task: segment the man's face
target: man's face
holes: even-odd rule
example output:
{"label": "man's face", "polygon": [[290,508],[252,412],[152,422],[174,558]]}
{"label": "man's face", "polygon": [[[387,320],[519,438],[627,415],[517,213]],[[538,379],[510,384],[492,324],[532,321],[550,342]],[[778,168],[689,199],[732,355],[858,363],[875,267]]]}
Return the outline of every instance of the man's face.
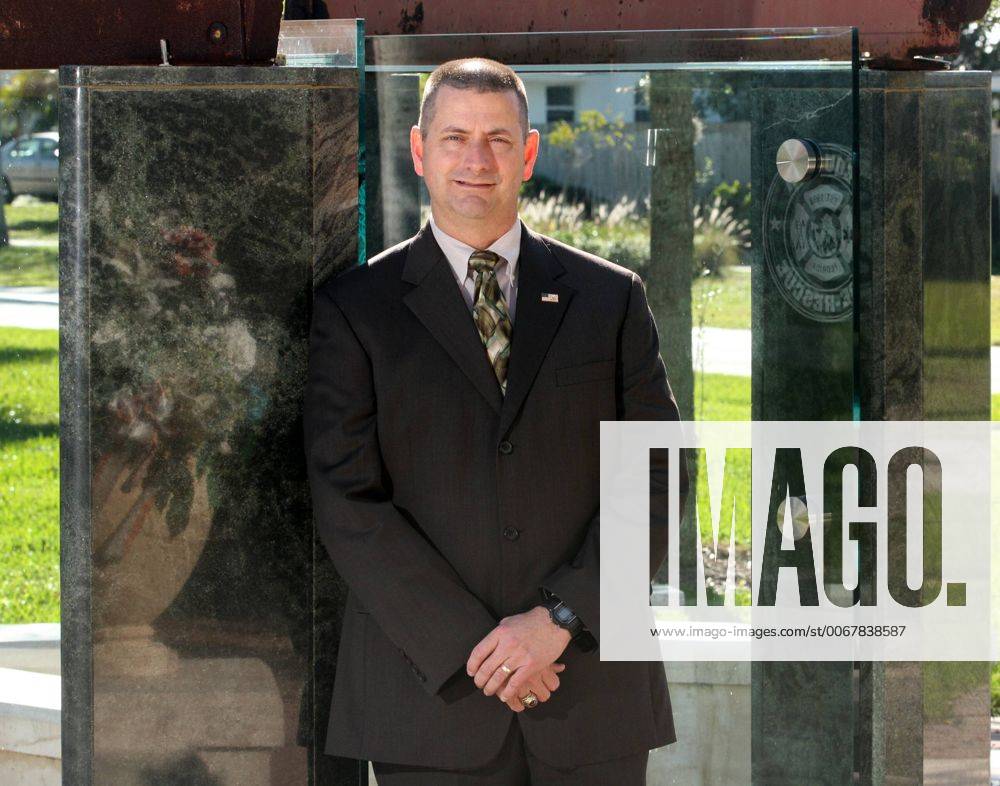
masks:
{"label": "man's face", "polygon": [[494,222],[509,223],[516,215],[520,184],[531,177],[538,150],[539,133],[533,129],[524,140],[519,119],[519,103],[513,91],[483,93],[472,89],[462,90],[442,85],[437,91],[434,111],[425,139],[416,125],[410,131],[411,152],[416,173],[424,177],[436,219],[460,225],[488,225]]}

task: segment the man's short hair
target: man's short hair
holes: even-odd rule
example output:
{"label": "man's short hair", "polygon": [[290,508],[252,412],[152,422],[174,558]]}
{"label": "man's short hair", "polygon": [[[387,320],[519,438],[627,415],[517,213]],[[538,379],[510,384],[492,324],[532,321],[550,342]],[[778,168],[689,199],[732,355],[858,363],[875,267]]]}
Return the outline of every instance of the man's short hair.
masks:
{"label": "man's short hair", "polygon": [[418,122],[422,137],[426,138],[434,112],[437,89],[442,86],[446,86],[461,90],[472,89],[482,93],[513,91],[518,99],[520,120],[523,137],[527,138],[529,129],[527,97],[524,85],[519,76],[509,67],[497,61],[485,58],[464,58],[445,62],[434,69],[427,80],[422,97]]}

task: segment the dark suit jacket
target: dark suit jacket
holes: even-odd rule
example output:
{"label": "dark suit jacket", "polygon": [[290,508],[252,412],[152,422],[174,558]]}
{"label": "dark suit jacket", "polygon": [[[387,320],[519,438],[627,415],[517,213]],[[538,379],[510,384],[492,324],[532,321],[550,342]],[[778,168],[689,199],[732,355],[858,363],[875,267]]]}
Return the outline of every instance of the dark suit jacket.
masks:
{"label": "dark suit jacket", "polygon": [[[349,592],[339,652],[325,753],[363,759],[451,768],[480,766],[497,754],[512,722],[519,722],[530,752],[553,765],[566,767],[609,759],[662,746],[676,740],[664,670],[661,662],[600,662],[599,651],[583,652],[571,643],[560,660],[568,665],[551,700],[516,715],[497,698],[484,696],[464,670],[470,651],[502,618],[538,605],[542,586],[565,600],[599,641],[599,424],[601,420],[666,420],[680,417],[659,355],[657,334],[641,280],[629,270],[523,228],[517,300],[506,396],[502,395],[470,313],[428,223],[417,235],[319,287],[315,293],[304,423],[305,443],[317,530]],[[542,293],[558,295],[558,302],[542,302]]]}

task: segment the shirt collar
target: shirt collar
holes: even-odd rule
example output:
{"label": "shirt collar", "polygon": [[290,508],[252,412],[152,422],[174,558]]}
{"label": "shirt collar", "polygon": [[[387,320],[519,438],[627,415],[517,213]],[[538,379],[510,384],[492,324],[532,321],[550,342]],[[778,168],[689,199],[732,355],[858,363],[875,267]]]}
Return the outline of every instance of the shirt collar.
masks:
{"label": "shirt collar", "polygon": [[[462,284],[468,276],[468,262],[471,255],[476,249],[446,233],[436,225],[432,212],[429,221],[434,236],[445,255],[459,283]],[[520,248],[522,225],[521,219],[517,217],[510,229],[487,248],[507,260],[507,273],[511,281],[515,279]],[[499,274],[503,268],[498,268]]]}

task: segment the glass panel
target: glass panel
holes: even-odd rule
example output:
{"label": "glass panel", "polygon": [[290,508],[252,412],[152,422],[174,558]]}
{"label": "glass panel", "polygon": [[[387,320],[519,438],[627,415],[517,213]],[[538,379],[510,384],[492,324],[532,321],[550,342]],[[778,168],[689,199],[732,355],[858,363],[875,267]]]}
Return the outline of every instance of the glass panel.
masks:
{"label": "glass panel", "polygon": [[278,62],[291,66],[356,66],[359,61],[359,52],[361,40],[362,20],[286,20],[280,23],[278,45]]}
{"label": "glass panel", "polygon": [[[482,55],[509,64],[526,84],[530,127],[540,133],[540,152],[532,178],[521,186],[519,215],[528,228],[631,269],[642,277],[659,333],[660,349],[683,419],[854,419],[854,291],[855,283],[857,46],[853,29],[808,29],[380,36],[366,38],[366,244],[368,258],[418,232],[431,214],[430,193],[413,168],[408,141],[428,72],[444,60]],[[648,769],[649,784],[849,782],[860,766],[852,664],[674,664],[666,665],[671,704],[680,742],[652,752]],[[654,596],[667,587],[654,581]]]}

